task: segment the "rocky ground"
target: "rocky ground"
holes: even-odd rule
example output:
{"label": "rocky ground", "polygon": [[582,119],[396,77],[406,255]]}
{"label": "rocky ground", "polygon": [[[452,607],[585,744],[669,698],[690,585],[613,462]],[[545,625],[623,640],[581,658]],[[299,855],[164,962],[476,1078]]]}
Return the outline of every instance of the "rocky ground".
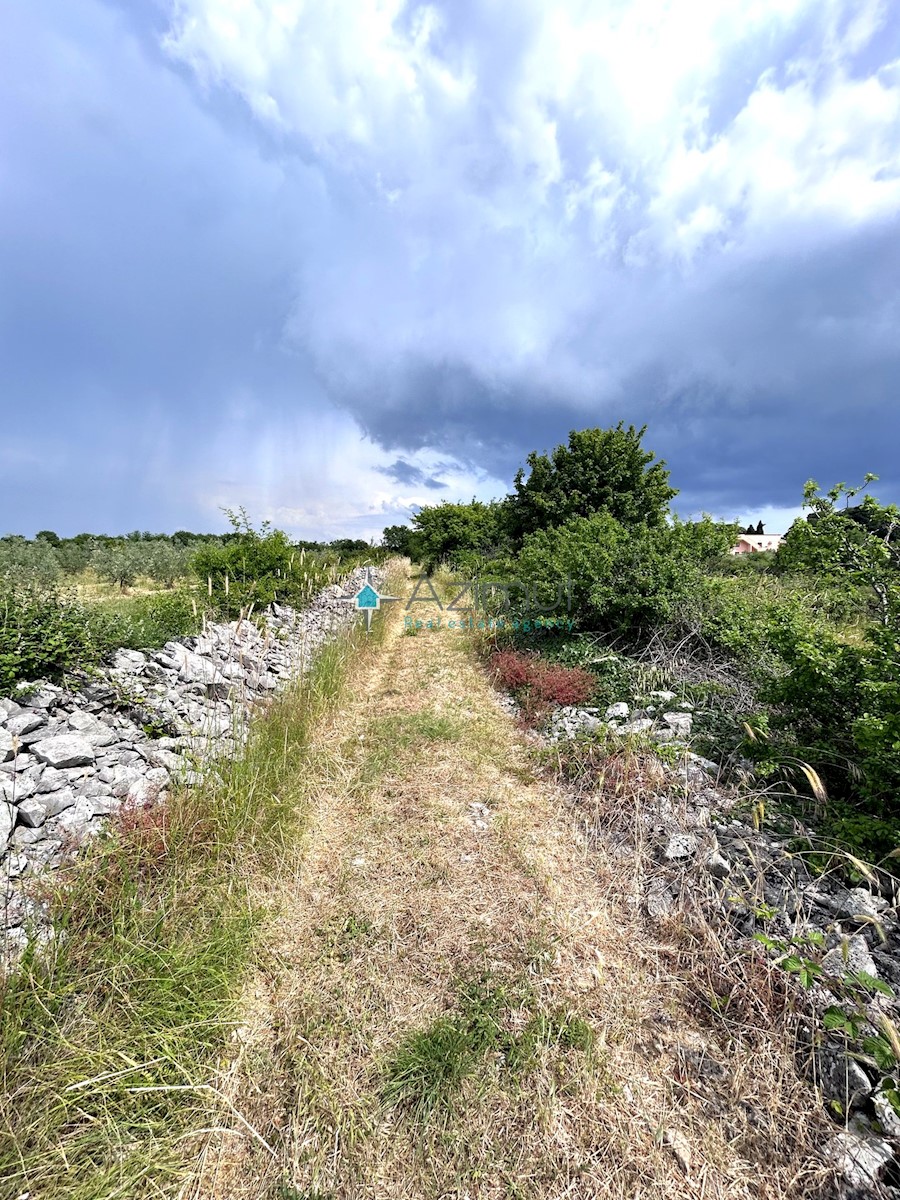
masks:
{"label": "rocky ground", "polygon": [[[542,740],[558,746],[568,739],[638,739],[638,744],[670,747],[643,794],[640,811],[625,821],[599,821],[592,831],[597,838],[617,841],[620,853],[632,853],[647,863],[634,898],[653,922],[711,920],[750,953],[765,954],[785,970],[790,999],[806,1012],[798,1052],[798,1068],[820,1088],[826,1110],[841,1127],[829,1149],[851,1195],[900,1195],[900,1102],[895,1085],[900,1046],[893,1028],[900,1022],[900,950],[896,880],[856,863],[861,885],[851,887],[845,874],[813,871],[794,836],[777,836],[758,827],[747,798],[719,781],[717,764],[690,752],[691,705],[677,703],[675,692],[651,692],[640,707],[622,700],[604,709],[557,708],[542,731]],[[505,696],[504,708],[515,704]]]}
{"label": "rocky ground", "polygon": [[205,760],[233,753],[246,733],[250,717],[273,693],[304,670],[318,647],[339,628],[359,619],[355,606],[347,602],[366,581],[366,568],[359,568],[341,584],[324,589],[303,612],[274,604],[260,625],[248,620],[207,625],[201,636],[170,642],[157,652],[119,651],[110,665],[66,688],[43,681],[22,686],[14,698],[0,699],[0,884],[7,953],[26,943],[25,924],[36,914],[24,883],[38,871],[54,868],[103,827],[107,817],[124,806],[161,802],[174,783],[196,783]]}

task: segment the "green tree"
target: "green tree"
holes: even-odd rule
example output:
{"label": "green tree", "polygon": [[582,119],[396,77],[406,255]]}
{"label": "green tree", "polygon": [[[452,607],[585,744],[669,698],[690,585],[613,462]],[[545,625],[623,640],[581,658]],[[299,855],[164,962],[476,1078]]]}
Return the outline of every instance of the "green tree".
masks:
{"label": "green tree", "polygon": [[390,552],[416,560],[419,556],[419,549],[414,531],[409,526],[397,524],[385,528],[382,533],[382,546]]}
{"label": "green tree", "polygon": [[422,508],[413,518],[417,552],[416,557],[430,572],[443,562],[461,570],[476,570],[487,559],[495,557],[505,549],[503,506],[497,502],[485,503],[474,500],[467,504],[444,502],[438,505]]}
{"label": "green tree", "polygon": [[646,428],[625,427],[620,421],[613,429],[594,428],[570,433],[567,445],[557,446],[550,455],[529,454],[528,459],[529,475],[521,468],[515,478],[515,491],[509,498],[507,509],[509,531],[518,544],[529,533],[559,526],[574,518],[606,512],[624,526],[663,524],[670,502],[678,492],[669,485],[669,474],[663,461],[655,462],[653,453],[644,449],[641,444]]}
{"label": "green tree", "polygon": [[35,536],[35,540],[45,542],[57,548],[62,543],[60,538],[53,530],[41,530]]}
{"label": "green tree", "polygon": [[842,483],[823,494],[814,480],[807,481],[804,491],[804,506],[810,510],[807,517],[794,523],[777,555],[777,566],[780,572],[801,572],[852,583],[871,590],[880,624],[889,625],[892,619],[891,597],[900,585],[900,509],[895,505],[884,506],[868,494],[857,505],[849,505],[878,476],[867,474],[861,486],[851,488]]}

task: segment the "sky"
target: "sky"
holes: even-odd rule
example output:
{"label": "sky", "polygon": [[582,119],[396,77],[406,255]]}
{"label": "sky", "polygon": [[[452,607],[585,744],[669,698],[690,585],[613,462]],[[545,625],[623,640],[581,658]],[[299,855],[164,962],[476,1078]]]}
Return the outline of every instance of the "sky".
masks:
{"label": "sky", "polygon": [[225,529],[224,508],[238,508],[305,538],[372,537],[426,503],[503,496],[530,450],[546,451],[584,426],[646,423],[645,445],[668,462],[679,512],[765,522],[776,533],[798,512],[805,480],[858,482],[872,470],[880,500],[900,501],[900,3],[881,0],[434,0],[2,0],[0,49],[0,532]]}

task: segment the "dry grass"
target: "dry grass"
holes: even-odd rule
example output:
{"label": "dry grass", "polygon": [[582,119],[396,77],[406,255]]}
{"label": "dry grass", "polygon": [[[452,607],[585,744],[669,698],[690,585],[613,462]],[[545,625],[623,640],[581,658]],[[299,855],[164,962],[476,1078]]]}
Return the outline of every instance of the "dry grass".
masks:
{"label": "dry grass", "polygon": [[[575,815],[568,795],[535,776],[526,744],[501,711],[464,635],[445,630],[401,637],[401,614],[395,612],[385,649],[360,671],[353,702],[316,738],[319,786],[305,837],[277,877],[260,883],[258,900],[278,910],[264,931],[259,966],[244,994],[243,1021],[217,1087],[228,1099],[213,1130],[198,1140],[196,1178],[183,1196],[302,1200],[371,1197],[794,1197],[814,1195],[826,1181],[814,1151],[821,1124],[813,1094],[797,1083],[784,1031],[751,975],[743,983],[750,1020],[723,1024],[697,998],[717,993],[718,973],[745,971],[695,930],[648,931],[640,906],[641,847],[627,832],[646,776],[623,764],[597,792],[589,821]],[[595,836],[604,811],[614,813],[622,838]]]}

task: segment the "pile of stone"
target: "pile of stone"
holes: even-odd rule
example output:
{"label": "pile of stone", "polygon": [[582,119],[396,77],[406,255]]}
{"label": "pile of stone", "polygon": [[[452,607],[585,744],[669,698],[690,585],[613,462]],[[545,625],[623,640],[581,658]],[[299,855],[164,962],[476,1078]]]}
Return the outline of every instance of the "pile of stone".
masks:
{"label": "pile of stone", "polygon": [[625,701],[614,703],[602,712],[599,708],[565,706],[555,709],[548,722],[546,737],[551,741],[576,737],[580,734],[593,734],[603,729],[623,737],[640,734],[659,742],[685,742],[691,737],[693,718],[693,705],[686,701],[676,702],[676,692],[660,690],[649,693],[646,705],[634,709]]}
{"label": "pile of stone", "polygon": [[304,671],[317,649],[338,630],[359,619],[352,598],[367,580],[367,569],[359,568],[340,584],[325,589],[302,611],[273,604],[259,625],[249,620],[207,625],[200,636],[170,642],[154,653],[119,649],[110,665],[66,688],[45,681],[21,686],[13,699],[0,699],[0,895],[6,932],[3,944],[10,950],[25,943],[27,919],[36,915],[23,884],[35,872],[56,866],[103,827],[106,818],[123,806],[162,802],[173,783],[197,783],[205,760],[233,753],[245,737],[251,717],[280,687]]}

